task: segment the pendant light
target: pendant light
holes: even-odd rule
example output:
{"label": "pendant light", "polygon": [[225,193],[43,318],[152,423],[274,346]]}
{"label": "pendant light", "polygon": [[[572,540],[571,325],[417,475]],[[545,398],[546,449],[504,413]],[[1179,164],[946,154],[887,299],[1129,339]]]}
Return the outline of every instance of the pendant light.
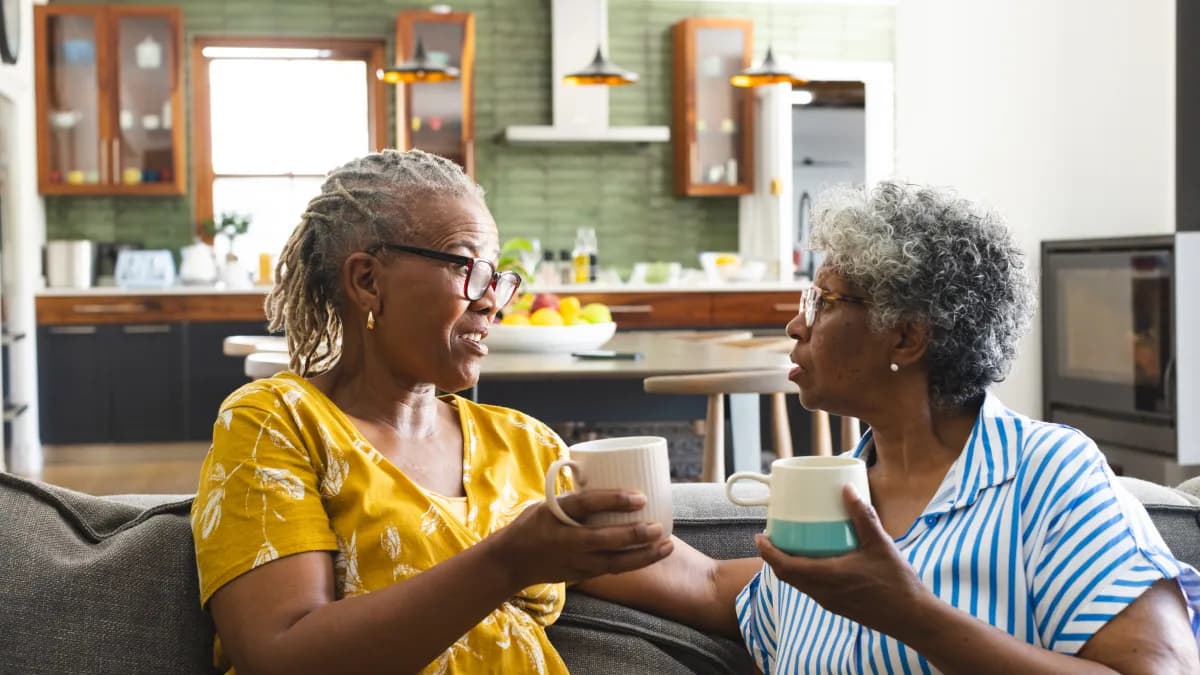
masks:
{"label": "pendant light", "polygon": [[437,82],[455,80],[459,78],[460,70],[451,66],[433,63],[428,57],[421,37],[417,35],[413,58],[403,63],[379,70],[376,77],[388,84]]}
{"label": "pendant light", "polygon": [[748,68],[731,77],[729,82],[735,87],[756,87],[781,83],[786,83],[791,85],[802,84],[806,82],[785,69],[779,67],[775,60],[772,48],[769,44],[763,61],[760,65]]}
{"label": "pendant light", "polygon": [[563,76],[563,81],[568,84],[581,85],[622,86],[636,83],[639,78],[638,74],[624,69],[609,60],[604,54],[604,45],[607,33],[606,0],[596,0],[596,5],[598,12],[597,24],[598,28],[598,42],[596,52],[592,62],[580,70]]}
{"label": "pendant light", "polygon": [[[742,88],[755,87],[784,83],[792,85],[803,84],[807,81],[780,67],[776,62],[771,44],[769,41],[765,56],[760,65],[747,68],[730,78],[730,82],[733,86]],[[768,8],[768,25],[774,25],[773,18],[773,3]]]}

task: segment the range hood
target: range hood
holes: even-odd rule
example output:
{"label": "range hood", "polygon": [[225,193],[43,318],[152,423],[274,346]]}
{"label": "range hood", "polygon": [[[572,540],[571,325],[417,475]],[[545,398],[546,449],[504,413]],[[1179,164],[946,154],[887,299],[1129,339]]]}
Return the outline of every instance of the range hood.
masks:
{"label": "range hood", "polygon": [[551,0],[552,72],[551,77],[553,124],[549,126],[508,126],[502,134],[508,143],[607,142],[668,142],[671,130],[666,126],[609,126],[609,86],[579,86],[564,83],[563,77],[591,62],[595,55],[598,37],[606,54],[610,54],[607,45],[607,0]]}

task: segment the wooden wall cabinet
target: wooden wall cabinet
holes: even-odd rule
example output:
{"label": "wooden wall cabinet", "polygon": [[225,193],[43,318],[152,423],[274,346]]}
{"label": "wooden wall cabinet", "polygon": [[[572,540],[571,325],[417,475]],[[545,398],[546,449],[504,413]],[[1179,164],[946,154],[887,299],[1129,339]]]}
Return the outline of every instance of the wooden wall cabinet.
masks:
{"label": "wooden wall cabinet", "polygon": [[182,32],[180,8],[165,6],[51,4],[35,6],[35,54],[39,189],[43,195],[179,195],[185,192]]}
{"label": "wooden wall cabinet", "polygon": [[753,90],[737,88],[730,84],[730,77],[751,65],[753,44],[753,22],[748,19],[726,18],[686,18],[672,27],[673,71],[673,122],[671,135],[674,146],[675,192],[681,196],[723,196],[749,194],[753,191],[754,140],[753,125]]}
{"label": "wooden wall cabinet", "polygon": [[468,175],[474,176],[473,80],[475,40],[473,13],[467,12],[402,11],[398,14],[396,24],[396,62],[402,62],[412,57],[416,42],[419,36],[430,60],[460,69],[460,78],[451,81],[397,85],[397,145],[403,149],[417,148],[452,160],[464,168]]}

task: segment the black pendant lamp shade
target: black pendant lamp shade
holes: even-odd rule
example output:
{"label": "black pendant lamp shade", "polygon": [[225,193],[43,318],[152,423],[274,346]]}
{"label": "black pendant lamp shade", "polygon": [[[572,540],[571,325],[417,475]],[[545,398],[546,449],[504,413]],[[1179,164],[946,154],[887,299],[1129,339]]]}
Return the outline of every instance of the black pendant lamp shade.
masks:
{"label": "black pendant lamp shade", "polygon": [[460,74],[459,69],[446,65],[438,65],[429,60],[421,38],[417,36],[413,58],[401,64],[382,69],[377,74],[379,79],[390,84],[432,82],[440,82],[458,79]]}
{"label": "black pendant lamp shade", "polygon": [[781,83],[794,84],[802,84],[806,81],[779,67],[774,58],[772,47],[768,46],[764,60],[761,64],[744,70],[730,78],[730,82],[733,86],[742,87],[756,87]]}
{"label": "black pendant lamp shade", "polygon": [[603,54],[602,47],[598,46],[593,61],[582,70],[563,76],[564,82],[575,85],[588,85],[621,86],[636,83],[639,78],[638,74],[624,69],[608,60]]}

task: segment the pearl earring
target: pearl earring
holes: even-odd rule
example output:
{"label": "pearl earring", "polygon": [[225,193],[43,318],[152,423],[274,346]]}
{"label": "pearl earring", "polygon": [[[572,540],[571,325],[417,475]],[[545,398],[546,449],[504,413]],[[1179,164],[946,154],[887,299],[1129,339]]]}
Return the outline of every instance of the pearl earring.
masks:
{"label": "pearl earring", "polygon": [[898,372],[899,368],[899,366],[895,363],[891,363],[890,366],[890,370],[893,372]]}
{"label": "pearl earring", "polygon": [[366,324],[368,330],[374,330],[375,326],[375,319],[373,315],[373,310],[369,310]]}

